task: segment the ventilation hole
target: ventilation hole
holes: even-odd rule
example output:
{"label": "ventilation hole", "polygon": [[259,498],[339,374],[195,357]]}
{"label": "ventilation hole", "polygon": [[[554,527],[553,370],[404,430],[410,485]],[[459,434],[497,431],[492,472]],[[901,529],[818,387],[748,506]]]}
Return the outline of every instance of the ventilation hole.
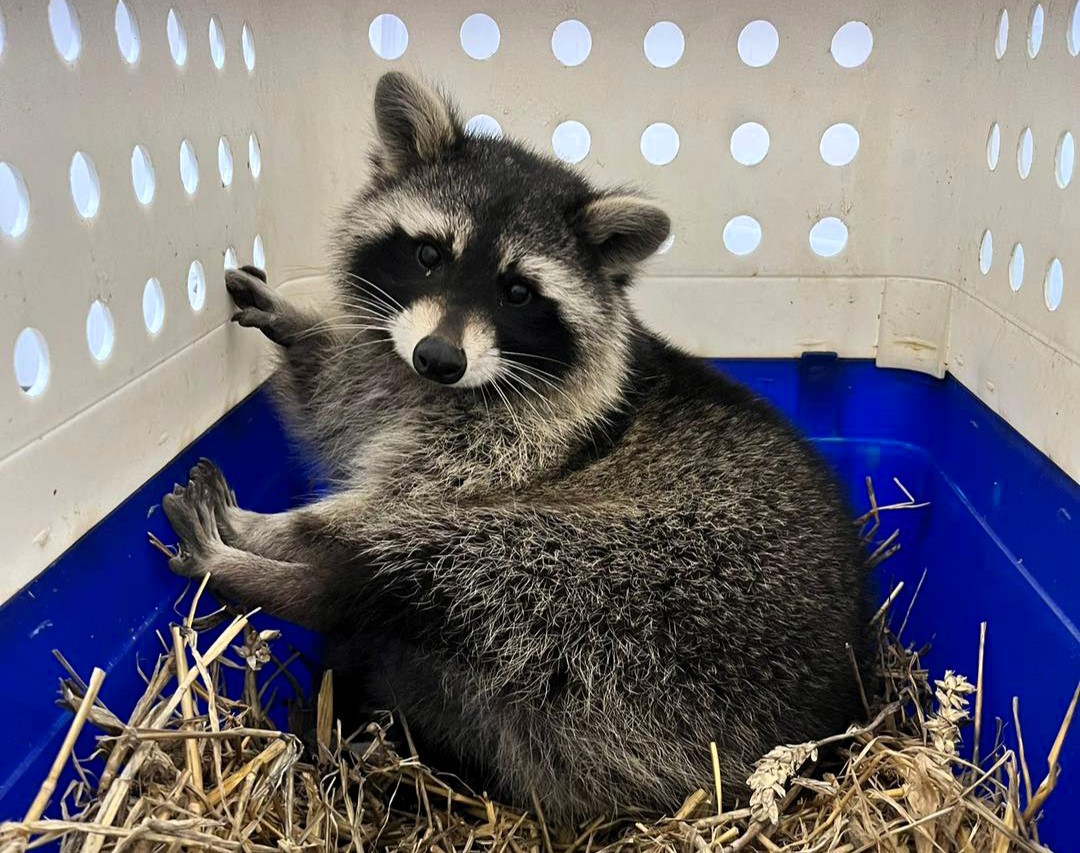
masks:
{"label": "ventilation hole", "polygon": [[670,124],[659,122],[648,126],[642,134],[640,144],[642,154],[649,163],[660,166],[668,164],[674,160],[679,150],[680,140],[677,131]]}
{"label": "ventilation hole", "polygon": [[756,20],[747,24],[740,33],[738,40],[738,52],[740,57],[745,64],[752,67],[762,67],[769,64],[775,58],[779,45],[779,38],[777,30],[773,24],[764,20]]}
{"label": "ventilation hole", "polygon": [[668,21],[662,21],[655,24],[647,31],[644,41],[644,51],[648,60],[654,67],[665,68],[673,66],[681,59],[685,48],[685,38],[682,30],[675,23]]}
{"label": "ventilation hole", "polygon": [[189,268],[187,279],[187,289],[189,304],[193,310],[198,311],[204,306],[206,294],[206,285],[204,268],[199,260],[192,262]]}
{"label": "ventilation hole", "polygon": [[121,56],[128,64],[133,65],[138,61],[141,49],[141,39],[137,20],[133,12],[124,0],[118,0],[115,12],[114,23],[118,46]]}
{"label": "ventilation hole", "polygon": [[1019,175],[1021,179],[1025,179],[1029,176],[1033,159],[1033,135],[1030,127],[1023,129],[1018,142],[1017,155],[1017,166]]}
{"label": "ventilation hole", "polygon": [[98,300],[93,302],[87,315],[86,324],[86,339],[91,356],[98,361],[105,361],[112,351],[114,343],[114,325],[111,313],[105,304]]}
{"label": "ventilation hole", "polygon": [[675,243],[675,235],[672,233],[664,240],[656,250],[656,254],[663,255],[668,253],[673,247]]}
{"label": "ventilation hole", "polygon": [[811,229],[809,235],[810,247],[815,254],[822,257],[833,257],[842,251],[846,245],[848,238],[848,229],[844,222],[836,217],[825,217],[817,222]]}
{"label": "ventilation hole", "polygon": [[254,178],[259,178],[261,171],[261,146],[255,133],[250,133],[248,143],[248,162],[249,168]]}
{"label": "ventilation hole", "polygon": [[482,13],[475,13],[466,18],[460,29],[459,36],[461,45],[466,54],[476,60],[487,60],[497,52],[500,42],[500,30],[495,20],[489,15]]}
{"label": "ventilation hole", "polygon": [[[1069,26],[1067,30],[1066,38],[1068,51],[1071,55],[1076,56],[1080,55],[1080,0],[1078,0],[1074,6]],[[2,30],[2,20],[0,20],[0,30]]]}
{"label": "ventilation hole", "polygon": [[238,269],[238,261],[235,248],[230,246],[225,250],[223,266],[225,271],[234,270]]}
{"label": "ventilation hole", "polygon": [[136,145],[132,151],[131,160],[131,175],[134,192],[137,200],[144,205],[149,205],[153,199],[155,192],[155,174],[151,159],[146,149],[141,145]]}
{"label": "ventilation hole", "polygon": [[842,68],[855,68],[865,63],[871,54],[873,45],[873,36],[871,30],[865,23],[858,21],[849,21],[840,27],[834,35],[831,45],[831,52],[834,59]]}
{"label": "ventilation hole", "polygon": [[49,0],[47,10],[50,28],[54,45],[61,57],[71,64],[78,58],[81,48],[81,36],[79,22],[76,13],[67,0]]}
{"label": "ventilation hole", "polygon": [[1041,3],[1036,3],[1032,9],[1029,22],[1029,29],[1027,43],[1027,48],[1028,54],[1032,59],[1036,58],[1040,51],[1042,46],[1044,31],[1045,16],[1044,9]]}
{"label": "ventilation hole", "polygon": [[1002,9],[998,19],[998,24],[994,47],[996,58],[1000,60],[1004,57],[1007,49],[1009,32],[1009,17],[1007,9]]}
{"label": "ventilation hole", "polygon": [[35,328],[27,327],[22,330],[16,339],[13,354],[14,373],[17,384],[28,396],[38,396],[46,389],[50,375],[50,363],[48,346],[42,334]]}
{"label": "ventilation hole", "polygon": [[819,145],[820,155],[825,163],[831,166],[845,166],[852,162],[858,152],[860,144],[860,136],[855,127],[847,123],[838,123],[831,126],[823,133]]}
{"label": "ventilation hole", "polygon": [[1001,133],[999,124],[995,122],[991,126],[987,141],[986,152],[987,164],[990,171],[996,170],[999,160],[1001,144]]}
{"label": "ventilation hole", "polygon": [[1011,289],[1015,292],[1019,290],[1023,284],[1025,259],[1024,250],[1022,244],[1017,243],[1014,247],[1010,260],[1009,267],[1009,281]]}
{"label": "ventilation hole", "polygon": [[29,218],[29,194],[20,173],[6,162],[0,161],[0,232],[9,237],[20,237],[26,230]]}
{"label": "ventilation hole", "polygon": [[722,237],[725,247],[733,254],[740,256],[752,253],[760,244],[762,236],[762,229],[757,220],[747,215],[739,215],[730,219],[724,228]]}
{"label": "ventilation hole", "polygon": [[209,42],[211,59],[215,67],[219,70],[224,69],[225,59],[225,41],[224,36],[220,22],[217,16],[211,16],[209,23]]}
{"label": "ventilation hole", "polygon": [[552,51],[556,58],[563,64],[570,67],[582,64],[590,54],[592,45],[591,34],[587,26],[580,21],[572,19],[561,22],[555,29],[552,36],[551,45]]}
{"label": "ventilation hole", "polygon": [[181,142],[179,159],[181,180],[185,191],[192,196],[197,190],[199,178],[197,157],[193,145],[187,138]]}
{"label": "ventilation hole", "polygon": [[1051,311],[1056,311],[1060,305],[1063,295],[1063,268],[1059,259],[1053,258],[1050,263],[1047,270],[1044,283],[1044,297],[1047,308]]}
{"label": "ventilation hole", "polygon": [[78,151],[72,158],[69,171],[71,193],[76,209],[81,217],[85,219],[93,218],[97,214],[100,204],[100,180],[94,164],[87,154]]}
{"label": "ventilation hole", "polygon": [[1063,189],[1070,184],[1073,176],[1075,161],[1075,145],[1074,138],[1070,131],[1066,131],[1059,141],[1055,155],[1055,177],[1058,186]]}
{"label": "ventilation hole", "polygon": [[758,164],[765,158],[769,151],[770,139],[767,129],[761,124],[754,122],[747,122],[738,126],[732,134],[730,140],[730,151],[733,158],[742,165],[751,166]]}
{"label": "ventilation hole", "polygon": [[987,275],[991,268],[993,257],[993,240],[990,230],[985,230],[982,236],[979,249],[979,267],[982,274]]}
{"label": "ventilation hole", "polygon": [[218,166],[220,179],[224,187],[229,187],[233,180],[234,169],[233,158],[231,147],[226,137],[222,136],[219,140],[218,149]]}
{"label": "ventilation hole", "polygon": [[266,259],[264,245],[261,236],[257,234],[254,239],[253,246],[252,258],[254,266],[262,270],[266,270]]}
{"label": "ventilation hole", "polygon": [[256,58],[253,34],[249,24],[245,22],[242,27],[241,46],[242,44],[242,54],[245,67],[250,72],[254,72]]}
{"label": "ventilation hole", "polygon": [[478,114],[469,119],[464,126],[465,132],[475,136],[482,137],[500,138],[502,135],[502,128],[494,117],[486,114]]}
{"label": "ventilation hole", "polygon": [[167,18],[167,35],[172,58],[175,64],[181,67],[186,64],[188,50],[186,33],[178,13],[174,8],[170,8]]}
{"label": "ventilation hole", "polygon": [[556,156],[566,162],[573,164],[581,162],[589,153],[591,146],[591,136],[586,126],[578,121],[571,120],[560,123],[555,129],[552,135],[552,147]]}
{"label": "ventilation hole", "polygon": [[158,279],[152,277],[145,283],[142,300],[142,307],[144,324],[148,333],[155,336],[162,328],[165,315],[165,305],[163,289]]}
{"label": "ventilation hole", "polygon": [[402,19],[388,12],[377,16],[373,19],[369,27],[369,42],[373,50],[380,58],[388,60],[395,60],[401,57],[406,50],[408,43],[408,31]]}

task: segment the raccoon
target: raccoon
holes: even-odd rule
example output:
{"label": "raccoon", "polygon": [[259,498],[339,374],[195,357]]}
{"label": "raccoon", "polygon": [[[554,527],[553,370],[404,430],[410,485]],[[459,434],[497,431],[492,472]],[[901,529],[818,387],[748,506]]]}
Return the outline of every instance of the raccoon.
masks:
{"label": "raccoon", "polygon": [[669,234],[669,217],[652,202],[626,189],[598,189],[575,171],[512,140],[467,135],[450,101],[422,81],[393,71],[377,82],[374,105],[377,140],[369,183],[345,209],[333,241],[334,306],[319,313],[287,303],[251,266],[227,275],[237,324],[257,329],[280,346],[275,391],[288,426],[321,460],[334,485],[328,497],[286,513],[265,515],[242,510],[217,467],[204,459],[162,504],[182,545],[170,568],[192,578],[208,573],[218,594],[325,633],[337,679],[373,707],[398,708],[424,748],[453,759],[494,796],[523,807],[538,799],[550,823],[559,826],[626,808],[668,812],[711,779],[709,741],[718,744],[727,807],[748,797],[745,781],[754,761],[776,744],[805,741],[844,728],[859,712],[849,649],[868,650],[864,555],[839,488],[809,444],[765,402],[642,327],[627,300],[635,270]]}

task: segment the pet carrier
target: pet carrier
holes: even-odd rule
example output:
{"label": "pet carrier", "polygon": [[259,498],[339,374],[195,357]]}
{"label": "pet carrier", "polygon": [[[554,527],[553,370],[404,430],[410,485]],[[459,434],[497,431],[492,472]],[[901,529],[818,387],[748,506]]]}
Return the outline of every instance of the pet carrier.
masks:
{"label": "pet carrier", "polygon": [[[910,494],[929,508],[898,517],[901,549],[881,570],[906,586],[893,607],[902,612],[919,590],[904,636],[932,644],[927,667],[977,675],[981,623],[987,622],[983,719],[1003,719],[1005,746],[1017,746],[1011,702],[1018,697],[1028,763],[1038,780],[1080,675],[1080,183],[1075,177],[1075,135],[1080,133],[1080,5],[1074,0],[732,2],[446,2],[333,0],[312,4],[234,0],[0,0],[0,495],[0,685],[0,815],[18,817],[36,793],[71,719],[55,705],[58,649],[78,672],[107,667],[106,695],[117,704],[142,692],[135,661],[152,660],[183,581],[170,574],[145,532],[173,541],[159,500],[201,455],[218,461],[246,507],[270,511],[293,504],[312,489],[265,396],[269,347],[258,334],[232,326],[223,270],[254,263],[297,299],[316,298],[324,284],[326,237],[334,212],[366,176],[374,82],[386,69],[407,69],[439,82],[458,101],[470,132],[511,135],[558,156],[601,183],[636,182],[671,213],[674,229],[633,291],[644,322],[769,397],[818,443],[860,506],[870,476],[882,503]],[[1080,800],[1080,731],[1061,753],[1062,777],[1039,830],[1058,851],[1078,849],[1075,807]],[[982,755],[994,749],[995,726],[982,726]]]}

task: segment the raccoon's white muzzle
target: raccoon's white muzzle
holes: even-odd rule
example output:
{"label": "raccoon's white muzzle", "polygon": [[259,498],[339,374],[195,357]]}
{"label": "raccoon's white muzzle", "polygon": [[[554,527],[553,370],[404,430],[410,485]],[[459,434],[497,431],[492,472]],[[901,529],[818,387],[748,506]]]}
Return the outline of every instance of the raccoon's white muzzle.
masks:
{"label": "raccoon's white muzzle", "polygon": [[390,330],[396,352],[418,375],[442,385],[458,387],[478,387],[492,381],[502,373],[501,357],[495,342],[495,331],[490,322],[474,313],[467,313],[463,319],[451,318],[444,302],[434,296],[415,301],[395,318]]}

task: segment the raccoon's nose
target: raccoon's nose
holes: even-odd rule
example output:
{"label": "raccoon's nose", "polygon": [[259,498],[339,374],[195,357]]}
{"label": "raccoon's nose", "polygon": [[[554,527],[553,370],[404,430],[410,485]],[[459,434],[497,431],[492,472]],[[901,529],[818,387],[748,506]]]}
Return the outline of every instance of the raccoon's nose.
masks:
{"label": "raccoon's nose", "polygon": [[465,352],[460,348],[456,347],[437,337],[429,336],[422,339],[415,347],[412,358],[417,373],[424,377],[442,384],[452,384],[460,380],[466,371],[467,363]]}

